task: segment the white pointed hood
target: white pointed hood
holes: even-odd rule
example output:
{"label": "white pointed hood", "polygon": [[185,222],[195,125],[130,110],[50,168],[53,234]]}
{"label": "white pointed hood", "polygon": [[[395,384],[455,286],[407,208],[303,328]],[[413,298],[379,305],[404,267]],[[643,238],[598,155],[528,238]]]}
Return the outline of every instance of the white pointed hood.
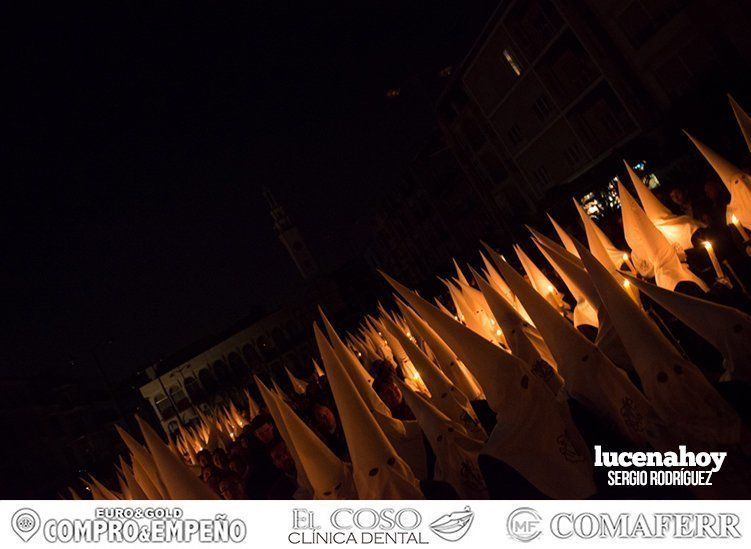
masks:
{"label": "white pointed hood", "polygon": [[[551,365],[555,365],[555,361],[542,336],[536,328],[532,319],[528,312],[524,309],[523,305],[517,296],[514,295],[514,300],[517,305],[514,307],[527,324],[522,324],[523,330],[527,338],[535,347],[540,356]],[[505,263],[505,259],[491,248],[486,246],[491,258],[495,265],[499,265]],[[504,280],[504,285],[508,286]],[[509,289],[512,294],[514,293]],[[554,390],[557,392],[557,388]]]}
{"label": "white pointed hood", "polygon": [[373,380],[369,373],[367,373],[357,358],[340,338],[321,308],[318,309],[321,316],[326,330],[331,343],[332,348],[347,371],[350,377],[357,388],[359,393],[365,400],[371,410],[379,412],[385,416],[390,417],[391,413],[389,409],[372,388],[371,385]]}
{"label": "white pointed hood", "polygon": [[[460,324],[447,317],[419,296],[385,274],[381,273],[402,296],[436,331],[456,352],[482,385],[490,406],[498,414],[498,421],[483,451],[503,461],[515,469],[540,490],[551,497],[572,498],[589,497],[596,489],[592,479],[592,466],[586,446],[567,413],[555,399],[553,392],[538,378],[530,373],[528,365]],[[530,460],[528,455],[535,455],[536,459]]]}
{"label": "white pointed hood", "polygon": [[625,238],[632,250],[640,256],[649,260],[652,264],[656,282],[659,286],[672,290],[682,281],[693,282],[705,291],[709,290],[707,286],[683,264],[680,261],[675,249],[649,219],[630,194],[620,182],[618,182],[619,195],[622,213]]}
{"label": "white pointed hood", "polygon": [[246,390],[246,395],[248,403],[249,420],[252,421],[260,412],[260,408],[250,394]]}
{"label": "white pointed hood", "polygon": [[384,325],[386,332],[393,338],[397,340],[429,391],[431,396],[430,401],[452,420],[462,425],[469,435],[476,439],[484,441],[487,437],[467,397],[453,385],[447,376],[436,366],[429,359],[390,318],[384,317]]}
{"label": "white pointed hood", "polygon": [[176,456],[149,425],[138,416],[136,416],[147,446],[157,468],[168,493],[169,499],[177,500],[184,499],[221,499],[206,484],[202,482],[186,464]]}
{"label": "white pointed hood", "polygon": [[685,436],[687,445],[689,441],[705,444],[733,444],[739,440],[740,422],[736,414],[709,383],[695,365],[686,360],[608,272],[606,268],[581,246],[580,256],[623,343],[639,376],[643,391],[660,417],[677,433]]}
{"label": "white pointed hood", "polygon": [[720,177],[731,195],[731,200],[726,210],[727,224],[731,223],[732,215],[736,215],[741,224],[747,228],[751,228],[751,177],[742,170],[727,160],[703,143],[686,132],[686,134]]}
{"label": "white pointed hood", "polygon": [[254,380],[274,422],[275,427],[288,449],[295,463],[298,488],[296,495],[296,499],[304,499],[311,496],[313,492],[313,488],[308,477],[299,453],[289,432],[280,410],[279,402],[284,400],[279,394],[275,395],[263,382],[258,376],[254,375]]}
{"label": "white pointed hood", "polygon": [[479,285],[486,297],[493,314],[504,333],[512,353],[530,366],[530,370],[544,380],[554,393],[558,393],[563,384],[563,380],[558,374],[555,368],[555,364],[544,359],[535,346],[530,340],[526,332],[526,323],[510,305],[481,277],[473,271]]}
{"label": "white pointed hood", "polygon": [[321,378],[325,375],[323,371],[318,363],[315,359],[312,359],[314,369],[316,377],[320,379]]}
{"label": "white pointed hood", "polygon": [[[658,421],[649,403],[623,372],[616,367],[597,347],[588,340],[564,318],[559,315],[509,264],[499,265],[502,275],[533,318],[556,360],[559,372],[565,381],[566,392],[637,445],[653,441],[660,433],[654,426]],[[635,416],[640,421],[632,421]]]}
{"label": "white pointed hood", "polygon": [[[554,269],[563,281],[576,302],[573,313],[573,322],[576,327],[583,325],[598,327],[597,311],[597,307],[587,298],[587,294],[581,288],[582,285],[586,286],[586,273],[581,269],[558,256],[558,252],[547,248],[536,238],[532,240],[536,245],[541,253]],[[577,275],[579,274],[585,275],[573,279],[571,275]]]}
{"label": "white pointed hood", "polygon": [[613,269],[619,269],[623,264],[624,251],[615,247],[610,239],[594,221],[586,213],[576,199],[572,200],[582,221],[586,233],[588,245],[591,252],[596,258],[606,266],[609,262]]}
{"label": "white pointed hood", "polygon": [[[486,257],[482,252],[479,252],[488,275],[487,280],[517,311],[526,322],[533,324],[527,313],[517,298],[513,294],[501,277],[492,263]],[[486,243],[482,242],[483,245],[492,257],[501,256]]]}
{"label": "white pointed hood", "polygon": [[390,411],[380,398],[371,385],[372,379],[363,377],[368,375],[351,352],[336,352],[342,348],[337,346],[336,341],[341,342],[332,326],[324,316],[324,322],[332,340],[330,344],[318,327],[314,324],[314,333],[323,357],[323,348],[331,350],[346,370],[361,397],[375,418],[378,424],[400,456],[409,466],[417,478],[425,478],[427,474],[427,467],[426,454],[419,427],[415,420],[407,420],[403,421],[392,417]]}
{"label": "white pointed hood", "polygon": [[147,493],[150,499],[170,499],[167,490],[163,483],[153,459],[148,450],[135,440],[132,436],[119,426],[115,426],[118,433],[125,444],[131,453],[134,472],[139,483]]}
{"label": "white pointed hood", "polygon": [[559,310],[562,310],[563,302],[561,295],[552,283],[543,273],[540,269],[519,246],[515,244],[514,249],[533,288],[550,303]]}
{"label": "white pointed hood", "polygon": [[728,98],[735,117],[740,129],[749,151],[751,151],[751,116],[746,112],[742,108],[734,99],[731,95],[728,94]]}
{"label": "white pointed hood", "polygon": [[351,469],[334,454],[323,442],[283,400],[272,396],[276,401],[276,407],[294,446],[306,475],[313,489],[315,499],[356,499],[357,495],[352,477]]}
{"label": "white pointed hood", "polygon": [[[546,248],[547,252],[546,256],[557,269],[565,283],[571,282],[584,296],[595,312],[598,330],[595,345],[616,365],[627,371],[633,370],[623,344],[618,337],[603,307],[598,293],[581,261],[578,257],[571,254],[542,235],[531,229],[539,243]],[[629,294],[639,303],[638,290],[630,288]],[[608,263],[608,268],[612,265],[603,251],[603,256]],[[572,242],[578,243],[573,237]]]}
{"label": "white pointed hood", "polygon": [[624,160],[627,172],[636,191],[645,213],[649,219],[681,255],[685,250],[693,247],[691,237],[695,231],[704,225],[688,215],[675,215],[657,199],[652,192],[642,181],[640,177],[636,174],[628,163]]}
{"label": "white pointed hood", "polygon": [[408,405],[414,414],[431,446],[436,457],[433,479],[451,484],[462,499],[487,499],[488,495],[484,479],[477,462],[479,454],[483,447],[483,443],[469,435],[460,424],[453,421],[434,405],[434,401],[428,401],[399,380],[399,384]]}
{"label": "white pointed hood", "polygon": [[720,351],[723,356],[726,373],[722,380],[738,379],[747,382],[751,381],[751,317],[737,309],[677,292],[666,290],[631,276],[626,275],[639,289]]}
{"label": "white pointed hood", "polygon": [[396,451],[374,417],[333,349],[315,324],[314,329],[324,367],[337,407],[352,461],[354,480],[360,499],[423,499],[418,480],[409,466]]}
{"label": "white pointed hood", "polygon": [[121,456],[119,457],[120,467],[126,484],[132,500],[145,500],[150,499],[136,480],[132,469]]}
{"label": "white pointed hood", "polygon": [[549,220],[553,226],[564,247],[566,251],[578,258],[578,253],[570,235],[562,228],[550,214],[546,214]]}
{"label": "white pointed hood", "polygon": [[459,390],[471,401],[483,398],[482,390],[474,377],[460,361],[456,355],[434,330],[407,305],[401,300],[397,298],[396,300],[405,317],[416,333],[425,343],[434,355],[439,367]]}
{"label": "white pointed hood", "polygon": [[468,285],[468,281],[458,264],[454,258],[452,258],[452,261],[455,268],[457,274],[457,278],[462,282]]}
{"label": "white pointed hood", "polygon": [[299,395],[304,395],[306,391],[307,387],[307,383],[303,381],[298,378],[285,366],[285,370],[290,381],[292,387],[295,393]]}

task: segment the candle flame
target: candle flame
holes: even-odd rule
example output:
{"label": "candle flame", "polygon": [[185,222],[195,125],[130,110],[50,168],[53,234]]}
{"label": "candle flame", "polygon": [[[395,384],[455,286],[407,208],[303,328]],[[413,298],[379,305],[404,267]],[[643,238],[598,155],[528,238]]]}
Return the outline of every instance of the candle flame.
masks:
{"label": "candle flame", "polygon": [[704,241],[703,244],[705,248],[705,249],[710,250],[713,248],[711,242],[707,241]]}
{"label": "candle flame", "polygon": [[627,289],[630,287],[630,281],[626,279],[626,280],[623,281],[623,287]]}
{"label": "candle flame", "polygon": [[732,223],[736,225],[739,224],[739,221],[736,215],[734,213],[731,218]]}
{"label": "candle flame", "polygon": [[622,259],[625,263],[626,262],[629,260],[629,255],[626,253],[624,253],[622,257]]}

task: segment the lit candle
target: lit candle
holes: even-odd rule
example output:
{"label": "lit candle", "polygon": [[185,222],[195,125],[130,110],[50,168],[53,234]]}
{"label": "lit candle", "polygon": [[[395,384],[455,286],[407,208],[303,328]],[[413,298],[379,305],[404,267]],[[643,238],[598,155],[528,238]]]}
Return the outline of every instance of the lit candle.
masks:
{"label": "lit candle", "polygon": [[739,220],[734,213],[731,218],[732,223],[733,223],[738,231],[744,242],[749,240],[748,234],[746,230],[741,224]]}
{"label": "lit candle", "polygon": [[632,274],[636,275],[637,273],[629,257],[628,253],[624,253],[622,257],[623,262],[627,265]]}
{"label": "lit candle", "polygon": [[717,278],[721,280],[725,279],[725,275],[713,249],[711,242],[705,240],[704,246],[708,254],[716,274]]}

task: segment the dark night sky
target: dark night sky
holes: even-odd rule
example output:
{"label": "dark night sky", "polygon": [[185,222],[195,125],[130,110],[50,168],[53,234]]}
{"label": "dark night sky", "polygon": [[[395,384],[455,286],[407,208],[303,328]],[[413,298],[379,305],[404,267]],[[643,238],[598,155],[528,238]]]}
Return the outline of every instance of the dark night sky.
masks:
{"label": "dark night sky", "polygon": [[[240,3],[206,2],[199,8],[183,3],[161,3],[139,11],[124,2],[94,2],[84,8],[58,4],[5,21],[13,31],[13,100],[9,102],[11,155],[2,202],[4,269],[7,276],[0,376],[66,367],[71,355],[87,361],[88,349],[107,337],[115,341],[99,351],[112,373],[128,373],[195,340],[223,329],[249,312],[255,302],[273,306],[300,280],[275,235],[259,186],[268,185],[298,223],[316,254],[349,248],[346,234],[360,235],[377,195],[396,181],[401,168],[431,130],[430,102],[418,98],[443,66],[460,62],[497,2],[456,0],[421,4],[401,1],[321,3],[244,2]],[[407,107],[385,100],[385,91],[394,85],[413,90]]]}

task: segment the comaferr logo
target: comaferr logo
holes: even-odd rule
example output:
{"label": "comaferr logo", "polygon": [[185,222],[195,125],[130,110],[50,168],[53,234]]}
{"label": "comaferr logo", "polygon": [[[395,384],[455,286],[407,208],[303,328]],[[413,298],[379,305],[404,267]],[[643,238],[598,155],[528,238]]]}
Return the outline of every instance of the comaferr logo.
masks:
{"label": "comaferr logo", "polygon": [[542,519],[539,513],[534,509],[527,507],[523,507],[517,509],[511,513],[507,519],[507,532],[513,539],[523,542],[528,542],[533,540],[540,536]]}
{"label": "comaferr logo", "polygon": [[631,514],[625,513],[614,515],[607,513],[586,513],[558,513],[550,520],[550,529],[553,536],[562,539],[576,537],[584,539],[599,538],[632,539],[630,538],[718,539],[742,537],[739,529],[740,519],[735,513],[677,513]]}
{"label": "comaferr logo", "polygon": [[466,506],[463,511],[454,512],[441,516],[429,525],[432,532],[444,540],[454,542],[463,538],[469,530],[474,520],[474,514],[469,506]]}

